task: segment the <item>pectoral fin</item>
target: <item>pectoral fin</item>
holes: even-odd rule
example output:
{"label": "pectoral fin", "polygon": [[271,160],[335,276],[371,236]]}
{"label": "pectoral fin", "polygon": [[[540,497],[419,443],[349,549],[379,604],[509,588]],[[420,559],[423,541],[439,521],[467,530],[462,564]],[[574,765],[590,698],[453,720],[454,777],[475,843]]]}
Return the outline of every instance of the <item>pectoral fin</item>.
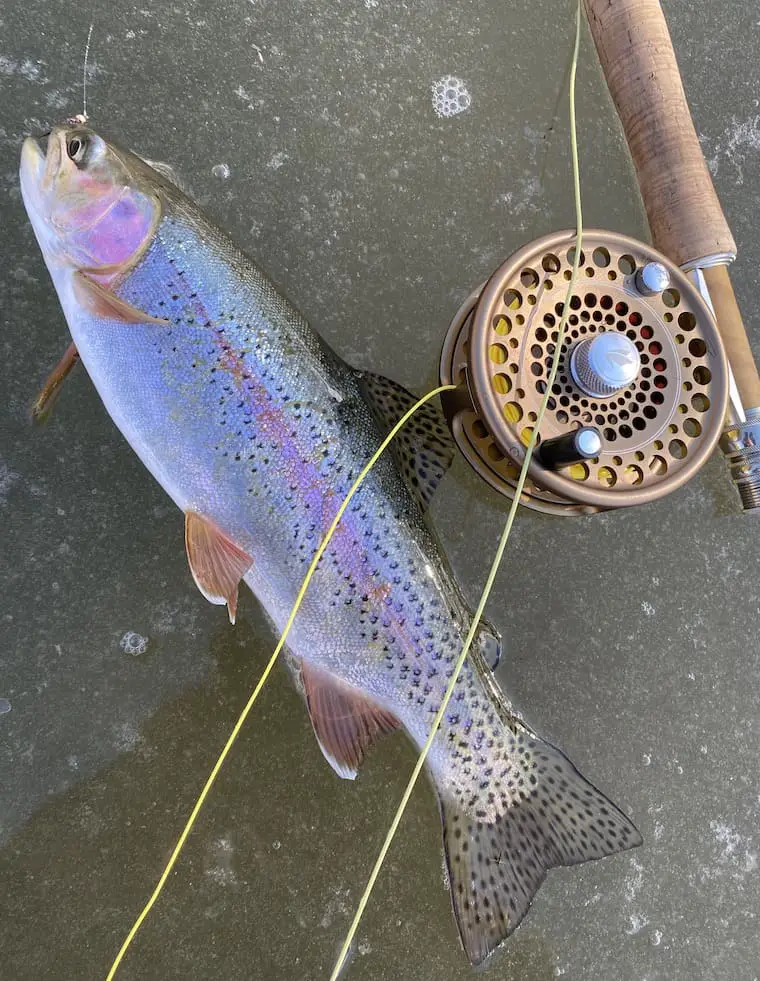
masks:
{"label": "pectoral fin", "polygon": [[169,320],[155,317],[141,310],[116,296],[113,292],[84,272],[78,271],[73,275],[74,293],[76,298],[80,305],[95,315],[108,319],[120,320],[125,323],[144,324],[153,324],[168,326]]}
{"label": "pectoral fin", "polygon": [[70,372],[80,360],[75,344],[71,343],[57,365],[48,376],[31,408],[31,416],[33,424],[39,424],[47,421],[60,392],[61,386]]}
{"label": "pectoral fin", "polygon": [[254,563],[251,556],[235,544],[209,520],[197,513],[190,511],[185,514],[185,538],[187,555],[191,571],[196,584],[204,596],[211,602],[218,605],[227,605],[230,621],[234,624],[235,620],[239,583]]}
{"label": "pectoral fin", "polygon": [[303,662],[301,668],[301,674],[307,706],[313,727],[322,752],[337,774],[345,779],[354,779],[367,751],[382,736],[400,728],[398,720],[390,713],[378,706],[358,690],[346,684],[330,674]]}

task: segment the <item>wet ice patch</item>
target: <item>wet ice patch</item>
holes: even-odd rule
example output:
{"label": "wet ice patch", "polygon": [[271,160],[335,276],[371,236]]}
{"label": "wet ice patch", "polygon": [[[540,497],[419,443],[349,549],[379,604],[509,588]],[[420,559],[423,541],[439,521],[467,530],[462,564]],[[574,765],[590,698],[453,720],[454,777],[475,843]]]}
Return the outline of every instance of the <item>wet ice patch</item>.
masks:
{"label": "wet ice patch", "polygon": [[432,84],[432,102],[434,110],[439,117],[448,118],[464,112],[470,108],[472,99],[464,81],[455,76],[444,76]]}
{"label": "wet ice patch", "polygon": [[643,886],[644,878],[643,879],[644,867],[636,858],[630,858],[630,874],[626,876],[624,885],[626,897],[630,903],[634,901],[641,890]]}
{"label": "wet ice patch", "polygon": [[0,507],[7,507],[8,500],[8,496],[13,487],[20,479],[20,474],[13,471],[0,459]]}
{"label": "wet ice patch", "polygon": [[205,873],[207,877],[220,886],[228,886],[236,884],[237,877],[234,865],[235,856],[233,843],[229,837],[224,836],[213,841],[209,847],[207,860],[208,864]]}
{"label": "wet ice patch", "polygon": [[45,103],[52,109],[61,110],[65,109],[70,103],[70,97],[63,92],[56,90],[51,90],[53,91],[46,92],[44,96]]}
{"label": "wet ice patch", "polygon": [[267,169],[278,170],[285,164],[288,159],[288,154],[283,151],[277,151],[270,159],[267,164]]}
{"label": "wet ice patch", "polygon": [[138,656],[143,654],[147,651],[149,639],[133,631],[127,631],[120,640],[120,647],[122,651],[133,656]]}
{"label": "wet ice patch", "polygon": [[710,824],[715,851],[715,859],[714,864],[699,869],[699,878],[703,882],[727,876],[740,883],[747,876],[756,872],[758,868],[758,854],[753,848],[753,840],[749,837],[744,838],[736,827],[722,820],[712,820]]}
{"label": "wet ice patch", "polygon": [[[539,176],[534,173],[526,173],[521,176],[514,176],[510,181],[510,189],[499,193],[496,199],[496,203],[508,209],[510,221],[514,223],[517,228],[524,230],[528,227],[533,216],[539,213],[542,207],[543,190]],[[515,221],[519,215],[520,220]]]}
{"label": "wet ice patch", "polygon": [[120,752],[132,752],[138,749],[144,744],[144,740],[135,724],[131,722],[123,722],[113,727],[114,743],[114,748]]}
{"label": "wet ice patch", "polygon": [[5,698],[0,698],[0,715],[8,714],[11,710],[11,704],[9,700]]}
{"label": "wet ice patch", "polygon": [[345,918],[352,912],[348,902],[350,894],[350,889],[343,889],[339,887],[336,891],[333,897],[327,900],[322,918],[319,925],[325,929],[330,927],[335,917]]}
{"label": "wet ice patch", "polygon": [[710,827],[721,850],[721,859],[725,862],[729,861],[734,855],[741,843],[741,837],[736,829],[730,825],[726,823],[718,821],[711,821]]}
{"label": "wet ice patch", "polygon": [[624,932],[630,936],[634,936],[641,932],[648,924],[647,918],[640,914],[636,913],[629,916],[629,925]]}
{"label": "wet ice patch", "polygon": [[253,108],[253,98],[241,83],[235,90],[235,95],[242,101],[246,103],[249,109]]}
{"label": "wet ice patch", "polygon": [[195,596],[191,599],[187,594],[172,602],[165,602],[159,605],[152,616],[151,625],[151,630],[161,636],[180,632],[194,637],[199,608]]}
{"label": "wet ice patch", "polygon": [[0,73],[7,76],[16,75],[20,75],[28,81],[34,82],[41,81],[47,81],[42,75],[42,67],[44,63],[40,61],[34,62],[26,57],[23,61],[17,61],[4,55],[0,55]]}
{"label": "wet ice patch", "polygon": [[[753,158],[757,158],[760,153],[760,115],[756,115],[745,120],[740,120],[734,117],[722,136],[710,147],[706,147],[706,155],[709,168],[714,177],[720,172],[723,163],[727,162],[734,168],[737,184],[744,184],[744,167]],[[702,144],[710,142],[702,137]]]}

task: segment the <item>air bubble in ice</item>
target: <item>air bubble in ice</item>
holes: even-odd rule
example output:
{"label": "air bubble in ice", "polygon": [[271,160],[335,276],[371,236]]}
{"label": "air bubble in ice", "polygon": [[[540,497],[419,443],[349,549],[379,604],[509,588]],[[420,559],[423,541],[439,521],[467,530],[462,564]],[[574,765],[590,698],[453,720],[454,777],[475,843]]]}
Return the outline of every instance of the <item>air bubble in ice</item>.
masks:
{"label": "air bubble in ice", "polygon": [[130,655],[137,656],[144,654],[147,650],[148,646],[148,638],[132,631],[128,631],[122,637],[120,643],[121,650]]}
{"label": "air bubble in ice", "polygon": [[447,76],[439,79],[432,86],[432,101],[434,110],[439,117],[447,118],[468,110],[472,101],[471,96],[464,82],[460,78],[453,76]]}

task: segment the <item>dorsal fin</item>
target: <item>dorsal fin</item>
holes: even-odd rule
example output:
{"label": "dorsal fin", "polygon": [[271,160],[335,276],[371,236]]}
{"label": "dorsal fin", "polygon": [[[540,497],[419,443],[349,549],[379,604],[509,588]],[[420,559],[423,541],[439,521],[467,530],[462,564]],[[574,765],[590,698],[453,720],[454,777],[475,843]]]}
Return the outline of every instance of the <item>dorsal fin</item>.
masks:
{"label": "dorsal fin", "polygon": [[358,690],[346,684],[329,673],[302,662],[301,675],[307,707],[318,742],[326,758],[338,775],[346,779],[354,779],[367,751],[378,739],[400,727],[398,720],[390,713],[378,706]]}
{"label": "dorsal fin", "polygon": [[[453,461],[455,445],[440,410],[432,403],[427,403],[419,409],[393,441],[390,449],[407,484],[424,510],[428,507],[436,488]],[[418,399],[397,383],[383,376],[361,371],[359,378],[364,395],[384,433],[388,431]]]}
{"label": "dorsal fin", "polygon": [[185,536],[187,556],[193,578],[203,595],[211,602],[218,605],[227,605],[231,624],[235,622],[239,583],[253,564],[252,558],[232,541],[208,519],[192,510],[185,514]]}
{"label": "dorsal fin", "polygon": [[164,161],[152,160],[146,157],[139,158],[161,176],[165,180],[177,187],[184,195],[191,196],[191,190],[187,182],[177,172],[173,166]]}

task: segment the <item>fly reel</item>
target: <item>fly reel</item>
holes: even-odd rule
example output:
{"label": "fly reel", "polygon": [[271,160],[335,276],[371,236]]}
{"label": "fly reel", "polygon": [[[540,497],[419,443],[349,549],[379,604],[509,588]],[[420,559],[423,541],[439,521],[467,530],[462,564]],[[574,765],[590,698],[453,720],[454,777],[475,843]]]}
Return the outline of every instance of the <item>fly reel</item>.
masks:
{"label": "fly reel", "polygon": [[[729,372],[725,353],[712,313],[694,285],[676,265],[649,246],[617,233],[587,230],[556,377],[522,497],[522,503],[550,514],[584,514],[652,501],[682,486],[706,461],[723,430],[729,390]],[[503,495],[513,497],[523,460],[547,386],[573,264],[575,232],[565,231],[536,240],[507,259],[484,286],[469,297],[450,325],[441,354],[441,382],[458,386],[444,396],[444,410],[459,448],[478,474]]]}

